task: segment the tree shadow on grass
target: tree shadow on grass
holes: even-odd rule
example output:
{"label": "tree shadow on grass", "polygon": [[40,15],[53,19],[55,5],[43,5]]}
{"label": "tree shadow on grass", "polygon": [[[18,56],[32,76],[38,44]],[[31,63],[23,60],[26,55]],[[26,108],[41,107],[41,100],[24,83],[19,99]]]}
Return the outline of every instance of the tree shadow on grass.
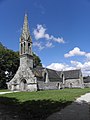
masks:
{"label": "tree shadow on grass", "polygon": [[58,101],[53,101],[49,99],[50,100],[38,100],[34,101],[36,100],[27,101],[20,103],[17,99],[13,98],[4,97],[0,97],[0,120],[44,120],[50,115],[55,112],[59,111],[63,108],[71,103],[73,101],[61,101],[61,99],[58,103]]}

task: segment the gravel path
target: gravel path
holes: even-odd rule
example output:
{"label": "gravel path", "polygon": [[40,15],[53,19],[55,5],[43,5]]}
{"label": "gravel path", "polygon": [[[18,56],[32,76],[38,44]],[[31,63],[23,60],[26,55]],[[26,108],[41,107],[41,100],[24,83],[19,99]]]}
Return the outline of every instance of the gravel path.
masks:
{"label": "gravel path", "polygon": [[4,94],[16,92],[19,92],[17,91],[9,91],[7,92],[0,92],[1,95]]}
{"label": "gravel path", "polygon": [[9,91],[7,92],[0,92],[1,95],[4,94],[16,92],[20,92],[18,91]]}
{"label": "gravel path", "polygon": [[53,114],[46,119],[47,120],[90,120],[90,93],[85,93],[87,94],[83,95],[80,97],[74,102],[70,105],[66,107],[60,111],[56,113]]}

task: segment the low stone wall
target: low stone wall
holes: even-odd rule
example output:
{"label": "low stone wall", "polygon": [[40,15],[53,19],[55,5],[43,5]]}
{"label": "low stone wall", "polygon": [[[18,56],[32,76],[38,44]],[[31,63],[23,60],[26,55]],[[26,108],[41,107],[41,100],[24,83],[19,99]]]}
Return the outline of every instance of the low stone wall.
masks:
{"label": "low stone wall", "polygon": [[45,83],[42,81],[38,81],[38,89],[40,90],[44,90],[57,89],[61,89],[62,87],[62,83],[58,82],[51,82]]}
{"label": "low stone wall", "polygon": [[90,87],[90,83],[84,83],[84,87],[87,88],[89,88]]}
{"label": "low stone wall", "polygon": [[27,91],[37,91],[37,84],[28,84],[27,87]]}
{"label": "low stone wall", "polygon": [[82,88],[83,86],[83,84],[82,84],[80,79],[67,79],[69,80],[65,80],[65,87],[68,88]]}
{"label": "low stone wall", "polygon": [[18,83],[17,85],[13,84],[10,86],[9,90],[13,91],[17,90],[18,91],[37,91],[37,83],[30,83],[32,84],[27,84],[25,89],[21,89],[20,85]]}

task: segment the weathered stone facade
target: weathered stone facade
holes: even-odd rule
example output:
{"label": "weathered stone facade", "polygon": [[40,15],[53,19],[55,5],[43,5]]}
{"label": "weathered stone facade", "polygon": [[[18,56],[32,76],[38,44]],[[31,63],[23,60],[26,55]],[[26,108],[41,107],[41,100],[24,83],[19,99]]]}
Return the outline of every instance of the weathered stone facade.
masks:
{"label": "weathered stone facade", "polygon": [[78,69],[74,70],[63,71],[64,81],[65,87],[68,88],[83,88],[84,86],[82,73],[80,69],[76,70]]}

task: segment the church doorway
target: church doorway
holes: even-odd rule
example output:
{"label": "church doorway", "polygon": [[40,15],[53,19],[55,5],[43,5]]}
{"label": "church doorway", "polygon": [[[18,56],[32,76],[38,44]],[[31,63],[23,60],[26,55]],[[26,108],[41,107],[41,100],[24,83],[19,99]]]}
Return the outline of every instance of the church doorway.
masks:
{"label": "church doorway", "polygon": [[25,79],[22,79],[20,85],[20,90],[22,91],[26,91],[27,89],[27,83]]}

